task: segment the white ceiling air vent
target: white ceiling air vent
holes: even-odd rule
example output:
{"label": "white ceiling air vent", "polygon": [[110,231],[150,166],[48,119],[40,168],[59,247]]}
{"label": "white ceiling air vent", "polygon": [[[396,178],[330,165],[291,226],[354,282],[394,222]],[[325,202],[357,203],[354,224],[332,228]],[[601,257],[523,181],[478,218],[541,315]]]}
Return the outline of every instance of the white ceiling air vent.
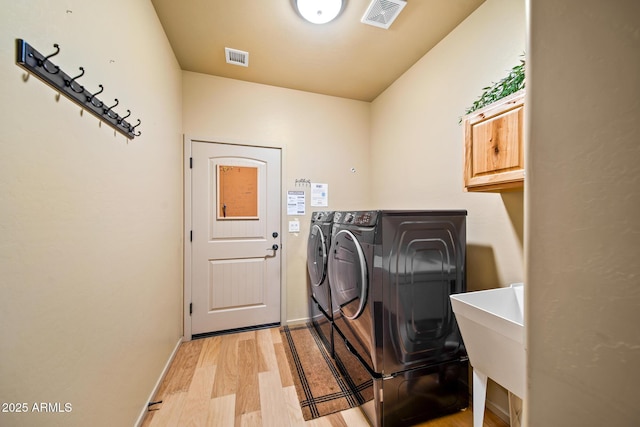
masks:
{"label": "white ceiling air vent", "polygon": [[244,51],[239,50],[225,47],[226,62],[230,64],[248,67],[249,53]]}
{"label": "white ceiling air vent", "polygon": [[388,29],[402,10],[406,5],[406,1],[400,0],[372,0],[361,20],[362,23],[386,29]]}

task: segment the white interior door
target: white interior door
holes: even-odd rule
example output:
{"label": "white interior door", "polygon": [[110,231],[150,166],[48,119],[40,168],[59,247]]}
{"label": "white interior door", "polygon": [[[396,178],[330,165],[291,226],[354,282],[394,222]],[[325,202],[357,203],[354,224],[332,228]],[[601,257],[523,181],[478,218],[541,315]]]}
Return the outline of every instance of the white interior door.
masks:
{"label": "white interior door", "polygon": [[280,322],[281,258],[280,254],[281,194],[281,154],[279,149],[191,141],[192,166],[191,171],[191,221],[192,225],[191,260],[191,333],[198,334]]}

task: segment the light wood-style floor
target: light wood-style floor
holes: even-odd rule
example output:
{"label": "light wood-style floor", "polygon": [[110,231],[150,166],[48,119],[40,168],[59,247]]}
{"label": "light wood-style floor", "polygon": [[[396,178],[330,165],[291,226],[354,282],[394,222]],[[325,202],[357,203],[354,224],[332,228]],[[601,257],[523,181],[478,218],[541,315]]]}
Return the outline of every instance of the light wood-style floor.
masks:
{"label": "light wood-style floor", "polygon": [[[357,407],[349,410],[304,422],[278,328],[267,329],[213,337],[182,343],[172,364],[153,401],[163,400],[161,404],[153,405],[143,421],[142,427],[169,426],[213,426],[217,427],[236,426],[294,427],[299,426],[366,427],[370,425]],[[456,414],[420,424],[420,427],[469,427],[473,425],[471,409]],[[509,427],[491,412],[486,410],[484,427]]]}

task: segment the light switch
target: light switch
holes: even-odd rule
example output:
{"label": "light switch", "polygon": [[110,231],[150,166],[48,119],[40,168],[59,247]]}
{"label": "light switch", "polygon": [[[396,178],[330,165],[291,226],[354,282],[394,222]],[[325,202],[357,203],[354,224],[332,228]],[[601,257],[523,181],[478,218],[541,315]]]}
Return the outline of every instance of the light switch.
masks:
{"label": "light switch", "polygon": [[299,232],[300,230],[300,222],[297,220],[290,220],[288,224],[288,231],[292,233]]}

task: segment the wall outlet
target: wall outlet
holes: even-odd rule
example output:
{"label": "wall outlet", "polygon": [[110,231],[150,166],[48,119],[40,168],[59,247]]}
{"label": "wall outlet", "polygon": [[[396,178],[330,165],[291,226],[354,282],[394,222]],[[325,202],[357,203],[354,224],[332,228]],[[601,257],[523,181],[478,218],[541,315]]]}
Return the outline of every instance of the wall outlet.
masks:
{"label": "wall outlet", "polygon": [[299,232],[300,230],[300,222],[297,220],[293,220],[288,222],[288,231],[292,233]]}

